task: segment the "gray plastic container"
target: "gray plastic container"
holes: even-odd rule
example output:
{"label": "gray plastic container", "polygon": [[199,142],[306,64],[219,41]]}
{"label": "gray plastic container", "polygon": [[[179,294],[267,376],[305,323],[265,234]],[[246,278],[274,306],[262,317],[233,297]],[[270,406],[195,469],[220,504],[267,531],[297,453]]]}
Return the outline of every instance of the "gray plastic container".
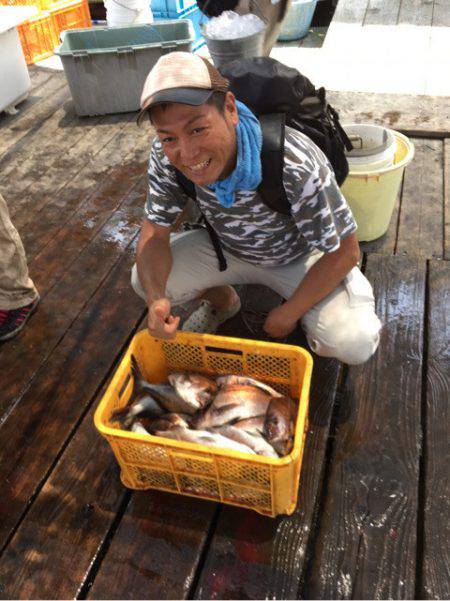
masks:
{"label": "gray plastic container", "polygon": [[141,93],[147,75],[160,56],[172,51],[190,51],[195,38],[195,33],[191,21],[187,19],[174,20],[162,20],[150,25],[70,30],[64,33],[63,42],[55,51],[61,58],[75,106],[78,115],[99,115],[135,111],[139,110]]}
{"label": "gray plastic container", "polygon": [[209,38],[205,33],[204,27],[203,30],[203,35],[210,54],[215,66],[219,67],[227,63],[237,59],[263,56],[264,52],[264,43],[265,29],[246,37],[226,40]]}

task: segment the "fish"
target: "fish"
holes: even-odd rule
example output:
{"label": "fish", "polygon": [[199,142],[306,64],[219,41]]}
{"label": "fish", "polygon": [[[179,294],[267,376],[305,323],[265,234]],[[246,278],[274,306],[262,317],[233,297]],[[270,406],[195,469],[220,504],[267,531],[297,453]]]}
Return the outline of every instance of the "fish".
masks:
{"label": "fish", "polygon": [[217,385],[215,381],[201,374],[184,372],[174,372],[168,375],[169,382],[186,404],[186,408],[182,412],[192,414],[203,409],[211,403],[217,391]]}
{"label": "fish", "polygon": [[161,383],[155,384],[147,382],[141,372],[135,357],[132,353],[131,358],[131,368],[135,384],[135,388],[134,392],[136,395],[140,393],[150,394],[166,412],[183,413],[193,414],[199,408],[192,405],[191,401],[180,396],[170,383]]}
{"label": "fish", "polygon": [[219,386],[222,387],[230,385],[241,385],[254,386],[261,389],[270,394],[270,396],[277,397],[283,396],[277,391],[273,388],[266,384],[248,376],[236,375],[228,375],[226,376],[220,376],[216,378],[216,381]]}
{"label": "fish", "polygon": [[225,448],[251,454],[256,454],[249,446],[235,441],[218,433],[205,430],[193,430],[179,427],[171,430],[156,431],[154,435],[180,441],[190,442],[200,444]]}
{"label": "fish", "polygon": [[255,433],[252,434],[233,425],[226,425],[218,428],[214,431],[234,441],[245,445],[251,448],[256,454],[268,457],[278,458],[278,455],[274,448],[267,442],[261,434]]}
{"label": "fish", "polygon": [[136,421],[131,425],[130,429],[132,432],[142,434],[149,435],[148,431],[140,421]]}
{"label": "fish", "polygon": [[293,445],[295,422],[297,407],[293,400],[289,397],[285,396],[272,399],[268,407],[265,419],[264,428],[264,434],[266,439],[274,448],[280,456],[284,456],[291,452]]}
{"label": "fish", "polygon": [[133,422],[138,416],[141,417],[157,418],[165,413],[165,411],[153,397],[149,395],[140,396],[140,397],[130,404],[122,408],[117,409],[111,413],[111,421],[118,421],[124,429],[129,429]]}
{"label": "fish", "polygon": [[246,419],[265,415],[271,398],[268,394],[261,390],[252,386],[236,385],[229,385],[220,390],[216,396],[211,406],[201,413],[198,418],[195,427],[199,429],[207,429],[229,424]]}
{"label": "fish", "polygon": [[158,418],[151,419],[145,418],[141,419],[140,421],[147,431],[152,434],[156,431],[161,430],[170,430],[178,428],[189,428],[191,424],[191,418],[193,417],[186,414],[171,413],[167,413]]}
{"label": "fish", "polygon": [[264,428],[265,416],[259,416],[250,418],[234,422],[233,423],[234,427],[247,432],[251,434],[263,434]]}

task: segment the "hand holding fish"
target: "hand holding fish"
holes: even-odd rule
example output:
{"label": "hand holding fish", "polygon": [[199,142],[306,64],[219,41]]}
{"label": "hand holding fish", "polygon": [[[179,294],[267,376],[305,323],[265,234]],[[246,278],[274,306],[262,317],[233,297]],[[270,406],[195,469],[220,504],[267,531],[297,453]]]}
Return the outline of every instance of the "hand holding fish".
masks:
{"label": "hand holding fish", "polygon": [[150,334],[156,338],[165,339],[170,339],[175,337],[180,321],[180,316],[174,317],[171,313],[171,306],[170,301],[166,298],[162,298],[155,301],[149,306],[148,319],[148,329]]}
{"label": "hand holding fish", "polygon": [[293,316],[285,303],[271,310],[267,316],[263,328],[268,335],[274,338],[281,338],[290,334],[296,327],[299,317],[297,316]]}

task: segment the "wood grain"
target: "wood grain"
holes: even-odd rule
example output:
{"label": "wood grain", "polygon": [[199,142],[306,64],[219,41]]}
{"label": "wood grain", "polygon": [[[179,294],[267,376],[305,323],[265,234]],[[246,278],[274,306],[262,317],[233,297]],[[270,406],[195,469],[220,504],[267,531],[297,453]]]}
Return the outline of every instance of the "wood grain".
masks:
{"label": "wood grain", "polygon": [[444,195],[443,186],[443,147],[442,142],[435,140],[415,140],[415,155],[413,161],[406,169],[404,179],[402,199],[402,207],[400,217],[396,253],[427,258],[443,258],[443,234],[444,229],[443,218]]}
{"label": "wood grain", "polygon": [[415,592],[419,462],[421,450],[421,382],[425,285],[425,262],[404,257],[383,257],[369,255],[366,274],[374,285],[378,313],[384,325],[379,350],[365,365],[350,367],[336,428],[324,509],[320,519],[320,529],[313,560],[303,593],[303,597],[317,599],[412,599]]}
{"label": "wood grain", "polygon": [[[3,483],[2,496],[0,502],[0,548],[4,546],[30,502],[43,484],[65,444],[104,379],[109,373],[117,354],[129,339],[130,334],[143,316],[144,304],[135,294],[131,294],[129,281],[131,264],[134,259],[134,250],[132,246],[124,255],[62,338],[47,364],[34,378],[23,397],[0,428],[0,478]],[[4,587],[3,593],[16,586],[13,580],[3,580]],[[11,554],[4,557],[15,565],[17,557],[12,547]],[[7,569],[6,564],[0,565],[0,573]],[[25,556],[23,561],[34,558],[36,554],[32,553],[30,557]],[[25,536],[23,544],[30,544],[29,539]]]}
{"label": "wood grain", "polygon": [[442,261],[431,261],[429,280],[428,349],[425,438],[426,442],[426,450],[424,464],[424,493],[425,505],[423,511],[424,523],[423,588],[420,592],[420,599],[450,599],[450,525],[448,517],[450,513],[450,485],[448,477],[448,469],[450,457],[450,448],[448,430],[450,419],[449,399],[450,393],[450,263]]}
{"label": "wood grain", "polygon": [[444,184],[443,182],[444,190],[444,215],[443,219],[444,221],[444,258],[448,260],[450,257],[450,137],[444,141]]}

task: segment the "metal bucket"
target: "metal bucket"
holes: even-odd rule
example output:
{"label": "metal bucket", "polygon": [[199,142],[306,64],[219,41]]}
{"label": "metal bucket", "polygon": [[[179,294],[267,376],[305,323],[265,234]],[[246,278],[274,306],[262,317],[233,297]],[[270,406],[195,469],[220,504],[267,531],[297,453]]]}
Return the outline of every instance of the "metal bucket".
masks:
{"label": "metal bucket", "polygon": [[247,37],[226,40],[220,39],[212,39],[208,37],[203,28],[203,35],[210,54],[215,66],[218,67],[234,60],[242,58],[258,57],[264,55],[264,44],[265,28],[260,31]]}

